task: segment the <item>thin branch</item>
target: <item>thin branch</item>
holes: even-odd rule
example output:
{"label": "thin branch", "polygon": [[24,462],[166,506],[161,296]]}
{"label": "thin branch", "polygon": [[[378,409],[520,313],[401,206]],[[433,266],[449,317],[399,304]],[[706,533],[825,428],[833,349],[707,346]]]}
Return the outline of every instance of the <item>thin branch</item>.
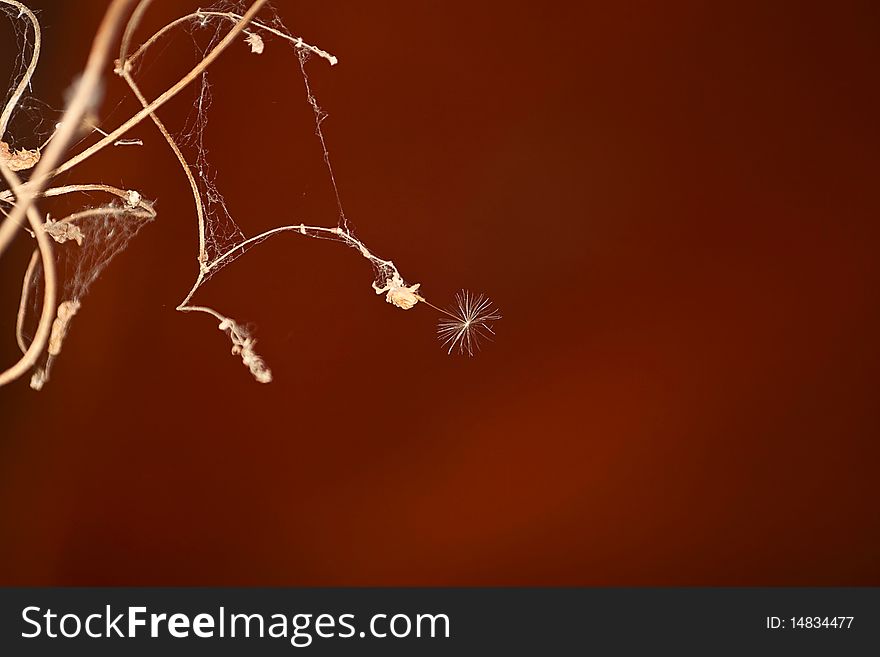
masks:
{"label": "thin branch", "polygon": [[126,26],[121,42],[120,47],[119,62],[125,62],[132,38],[135,31],[140,23],[144,13],[152,2],[152,0],[141,0],[133,12]]}
{"label": "thin branch", "polygon": [[127,215],[147,220],[152,220],[155,216],[154,212],[149,211],[138,208],[132,208],[116,206],[101,206],[103,207],[91,208],[79,211],[66,216],[56,221],[56,223],[73,223],[80,220],[95,217],[106,217],[109,215]]}
{"label": "thin branch", "polygon": [[[45,198],[59,196],[74,193],[103,192],[111,194],[130,203],[133,194],[137,194],[139,199],[136,207],[152,212],[155,217],[155,212],[149,202],[142,199],[139,193],[134,190],[124,190],[113,186],[102,184],[76,184],[45,189],[41,194],[39,198]],[[15,199],[15,194],[10,190],[0,192],[0,202],[14,203]]]}
{"label": "thin branch", "polygon": [[[194,19],[201,19],[211,17],[218,17],[234,22],[242,20],[243,16],[233,12],[223,12],[199,10],[177,19],[164,26],[140,46],[128,59],[129,65],[138,59],[159,39],[165,34],[179,25],[191,22]],[[256,20],[251,20],[250,26],[263,30],[288,41],[299,48],[304,49],[328,61],[331,65],[338,64],[338,58],[322,49],[308,43],[299,37],[295,37]]]}
{"label": "thin branch", "polygon": [[336,229],[332,228],[300,225],[298,226],[290,225],[273,228],[253,237],[247,239],[231,248],[216,258],[206,266],[206,271],[210,271],[217,268],[222,262],[232,255],[239,249],[243,249],[250,245],[264,240],[276,234],[283,232],[297,232],[306,236],[308,231],[325,232],[337,235]]}
{"label": "thin branch", "polygon": [[[230,248],[205,266],[204,273],[206,274],[219,267],[223,261],[230,257],[237,251],[244,249],[249,246],[263,241],[277,234],[284,232],[293,232],[310,237],[320,237],[310,233],[321,233],[333,236],[324,239],[334,239],[355,248],[378,269],[391,271],[393,276],[401,277],[393,261],[382,259],[376,256],[359,240],[353,236],[350,232],[338,227],[307,226],[303,224],[282,226],[274,228],[247,239]],[[198,281],[181,305],[185,305],[202,282]]]}

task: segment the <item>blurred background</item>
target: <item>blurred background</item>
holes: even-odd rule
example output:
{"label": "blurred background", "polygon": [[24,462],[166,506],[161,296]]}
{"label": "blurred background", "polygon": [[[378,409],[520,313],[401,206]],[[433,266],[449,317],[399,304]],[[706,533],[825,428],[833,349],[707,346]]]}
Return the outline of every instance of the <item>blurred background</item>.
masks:
{"label": "blurred background", "polygon": [[[154,201],[158,216],[109,266],[84,300],[46,389],[35,394],[23,380],[0,390],[0,584],[313,585],[880,585],[878,486],[878,218],[880,7],[876,2],[657,2],[599,3],[345,1],[275,3],[290,30],[340,57],[336,68],[312,59],[306,70],[327,119],[323,126],[346,212],[358,236],[439,306],[449,304],[460,287],[490,295],[505,317],[478,358],[448,357],[434,337],[437,313],[422,305],[403,313],[372,293],[372,269],[356,252],[334,243],[285,234],[255,248],[202,287],[195,299],[251,326],[276,381],[255,384],[212,319],[173,311],[196,278],[197,230],[187,183],[173,156],[149,121],[131,131],[145,146],[107,149],[55,183],[103,182],[137,190]],[[241,39],[209,71],[214,99],[204,137],[218,186],[245,235],[286,223],[335,224],[336,213],[295,53],[268,37],[264,55],[253,55]],[[57,111],[86,56],[106,3],[33,0],[45,32],[33,93]],[[23,232],[0,262],[0,355],[8,365],[18,359],[13,323],[32,240]],[[150,52],[139,74],[146,94],[154,98],[195,64],[190,24]],[[101,125],[114,128],[138,109],[109,69]],[[198,5],[156,0],[136,41]],[[181,130],[197,96],[190,88],[159,112],[171,129]],[[1,80],[15,68],[15,34],[0,14]]]}

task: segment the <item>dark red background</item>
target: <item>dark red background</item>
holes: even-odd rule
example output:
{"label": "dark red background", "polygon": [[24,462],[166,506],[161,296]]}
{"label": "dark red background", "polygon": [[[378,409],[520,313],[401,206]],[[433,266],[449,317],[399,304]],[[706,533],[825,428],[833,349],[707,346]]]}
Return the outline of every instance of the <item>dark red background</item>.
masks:
{"label": "dark red background", "polygon": [[[0,584],[538,585],[880,584],[878,488],[878,153],[880,14],[875,2],[416,3],[279,2],[279,12],[293,31],[339,55],[339,67],[309,64],[346,209],[360,237],[439,304],[461,287],[488,292],[504,312],[497,339],[477,359],[448,358],[433,337],[435,313],[421,306],[405,314],[372,294],[370,267],[355,251],[288,235],[261,246],[219,274],[195,299],[252,324],[277,382],[254,384],[211,320],[173,312],[195,277],[196,231],[184,177],[149,123],[131,133],[148,141],[143,149],[106,153],[73,170],[63,182],[107,182],[136,188],[157,201],[158,217],[108,269],[85,300],[49,386],[37,395],[21,381],[0,391]],[[280,223],[335,221],[295,59],[290,50],[271,40],[261,59],[237,45],[213,67],[215,102],[206,138],[229,206],[247,235]],[[55,107],[83,63],[103,2],[40,2],[47,44],[33,91]],[[17,358],[13,334],[18,288],[31,245],[23,234],[0,264],[4,363]],[[143,74],[151,97],[191,65],[172,47]],[[157,2],[140,37],[183,11],[183,3]],[[109,114],[122,87],[113,79],[103,108],[107,126],[117,125],[134,106]],[[178,128],[194,96],[187,92],[159,113]]]}

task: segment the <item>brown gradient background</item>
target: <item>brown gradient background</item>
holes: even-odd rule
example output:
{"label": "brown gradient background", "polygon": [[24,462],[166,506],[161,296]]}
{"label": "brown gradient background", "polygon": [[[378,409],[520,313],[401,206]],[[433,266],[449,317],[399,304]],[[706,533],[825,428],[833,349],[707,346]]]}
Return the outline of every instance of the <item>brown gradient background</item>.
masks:
{"label": "brown gradient background", "polygon": [[[488,292],[504,312],[497,339],[477,359],[448,358],[433,338],[435,314],[424,306],[404,314],[371,293],[371,269],[356,253],[334,244],[285,235],[261,246],[217,276],[195,299],[252,324],[277,382],[255,385],[212,320],[173,312],[195,277],[196,231],[185,179],[149,124],[135,130],[147,147],[96,157],[64,178],[68,182],[102,181],[135,187],[157,202],[158,217],[108,269],[86,298],[47,390],[35,395],[23,381],[0,391],[0,584],[540,585],[880,584],[878,487],[878,214],[880,14],[877,2],[317,2],[277,2],[290,28],[341,57],[334,70],[315,61],[309,71],[329,119],[324,125],[346,208],[359,237],[444,305],[459,287]],[[206,138],[229,206],[247,234],[287,222],[332,223],[334,215],[294,56],[274,40],[260,60],[237,46],[214,67],[215,103]],[[82,63],[104,2],[40,2],[48,41],[34,92],[55,106]],[[3,362],[15,360],[14,315],[29,242],[22,236],[0,266]],[[151,97],[191,64],[173,46],[143,74]],[[157,2],[146,30],[191,8],[184,2]],[[188,92],[161,112],[177,128],[194,96]],[[121,91],[115,80],[107,90],[106,115]],[[105,121],[116,126],[132,108],[126,104]]]}

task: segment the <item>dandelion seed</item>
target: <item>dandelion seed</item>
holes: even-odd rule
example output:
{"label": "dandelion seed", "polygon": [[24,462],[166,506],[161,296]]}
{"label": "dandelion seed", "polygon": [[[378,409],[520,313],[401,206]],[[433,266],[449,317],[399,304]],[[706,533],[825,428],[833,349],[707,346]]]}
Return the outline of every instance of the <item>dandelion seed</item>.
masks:
{"label": "dandelion seed", "polygon": [[502,316],[489,299],[482,294],[474,295],[465,289],[456,294],[456,305],[447,312],[448,318],[442,318],[438,323],[437,335],[444,348],[448,346],[448,354],[457,349],[459,353],[474,356],[479,349],[482,341],[491,340],[494,333],[492,322],[500,320]]}

